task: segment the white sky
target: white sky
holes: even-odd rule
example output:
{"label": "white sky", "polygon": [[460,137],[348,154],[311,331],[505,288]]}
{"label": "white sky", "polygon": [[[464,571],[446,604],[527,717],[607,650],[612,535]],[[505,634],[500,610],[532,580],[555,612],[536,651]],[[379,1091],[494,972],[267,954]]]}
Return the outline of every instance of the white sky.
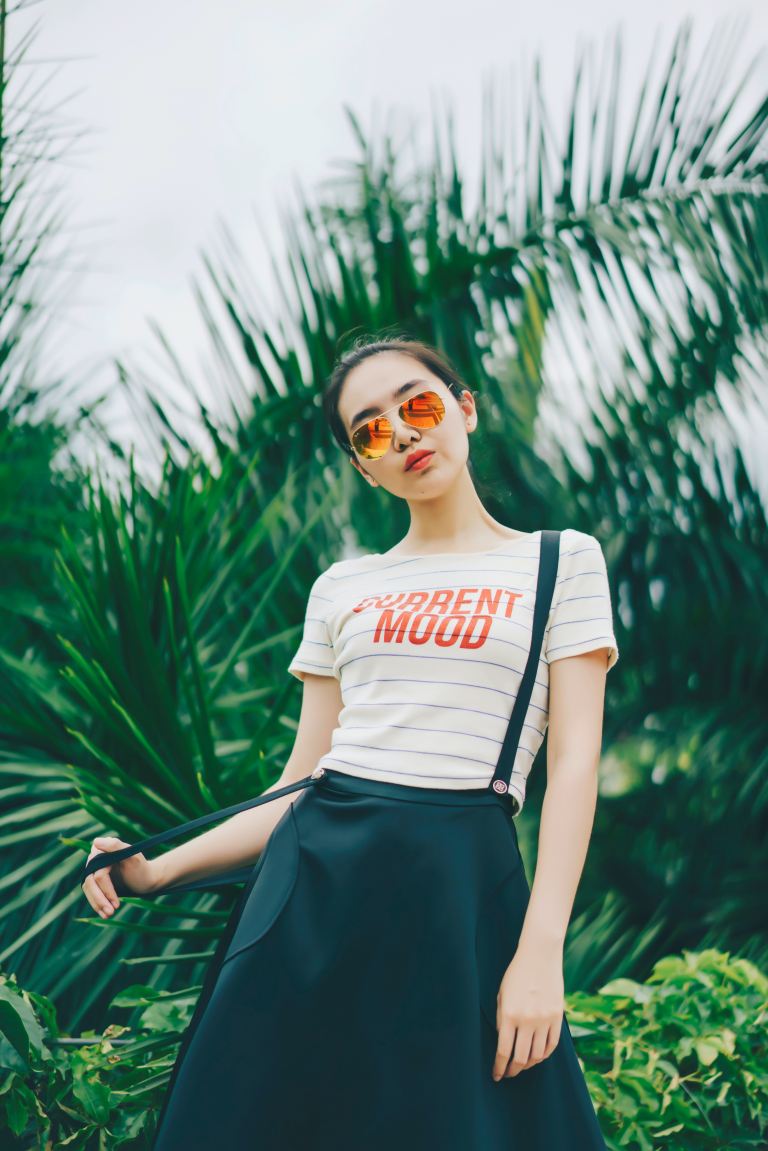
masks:
{"label": "white sky", "polygon": [[342,105],[350,105],[369,132],[395,111],[398,125],[415,115],[425,150],[431,151],[431,107],[450,105],[454,112],[461,166],[474,180],[480,148],[483,82],[492,75],[506,93],[514,68],[541,53],[546,88],[559,125],[567,105],[578,47],[592,39],[598,56],[618,23],[623,30],[625,112],[631,105],[657,35],[665,58],[679,22],[687,15],[694,19],[694,43],[702,46],[716,21],[731,13],[744,20],[742,60],[768,43],[768,5],[756,1],[732,6],[724,0],[654,0],[622,5],[613,0],[587,0],[575,5],[544,0],[535,5],[498,0],[384,0],[340,0],[249,3],[244,0],[135,0],[128,4],[105,0],[42,0],[8,20],[11,46],[33,22],[40,28],[25,63],[46,86],[40,98],[46,106],[64,98],[60,122],[86,134],[56,166],[67,205],[67,265],[81,268],[51,331],[45,374],[74,374],[85,381],[80,398],[113,384],[112,355],[148,368],[165,360],[148,322],[155,319],[194,376],[200,377],[208,340],[191,290],[191,276],[206,282],[201,253],[213,254],[219,242],[219,221],[226,221],[267,299],[272,279],[259,233],[266,228],[279,252],[278,211],[295,202],[296,181],[313,202],[316,183],[339,173],[338,162],[356,160],[359,154]]}

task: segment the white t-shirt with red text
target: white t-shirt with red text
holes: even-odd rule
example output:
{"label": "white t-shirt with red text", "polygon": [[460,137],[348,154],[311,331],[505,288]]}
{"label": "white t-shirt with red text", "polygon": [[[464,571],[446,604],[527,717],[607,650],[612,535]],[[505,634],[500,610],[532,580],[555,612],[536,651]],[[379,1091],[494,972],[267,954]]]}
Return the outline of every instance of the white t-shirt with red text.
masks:
{"label": "white t-shirt with red text", "polygon": [[[302,681],[305,673],[335,676],[340,682],[343,705],[330,750],[316,765],[372,779],[424,787],[475,788],[488,785],[493,776],[530,647],[541,532],[537,530],[480,553],[446,553],[412,557],[375,553],[333,563],[311,586],[301,642],[287,670]],[[508,786],[522,810],[527,779],[548,724],[549,664],[558,659],[606,647],[608,670],[619,660],[606,567],[600,542],[593,536],[572,528],[561,531],[558,571],[536,676]]]}

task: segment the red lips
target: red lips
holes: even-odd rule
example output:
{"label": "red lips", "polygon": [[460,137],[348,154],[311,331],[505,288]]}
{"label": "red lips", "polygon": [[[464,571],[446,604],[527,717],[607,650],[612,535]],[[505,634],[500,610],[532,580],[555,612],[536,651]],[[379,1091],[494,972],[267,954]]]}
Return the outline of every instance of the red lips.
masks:
{"label": "red lips", "polygon": [[428,450],[419,450],[410,454],[407,458],[405,464],[405,470],[409,470],[412,466],[415,463],[420,459],[426,456],[433,454],[433,452]]}

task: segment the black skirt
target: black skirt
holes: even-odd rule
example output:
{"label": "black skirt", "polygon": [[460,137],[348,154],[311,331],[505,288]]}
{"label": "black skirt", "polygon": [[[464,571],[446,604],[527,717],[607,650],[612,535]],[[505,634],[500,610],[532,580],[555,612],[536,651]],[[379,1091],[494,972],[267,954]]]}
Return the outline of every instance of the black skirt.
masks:
{"label": "black skirt", "polygon": [[152,1151],[482,1151],[605,1151],[605,1145],[565,1017],[557,1047],[547,1059],[511,1078],[491,1079],[496,1047],[496,999],[501,979],[515,952],[529,898],[529,888],[507,797],[488,788],[453,790],[384,783],[327,769],[319,781],[299,794],[275,826],[211,959],[197,1007],[180,1046],[158,1122]]}

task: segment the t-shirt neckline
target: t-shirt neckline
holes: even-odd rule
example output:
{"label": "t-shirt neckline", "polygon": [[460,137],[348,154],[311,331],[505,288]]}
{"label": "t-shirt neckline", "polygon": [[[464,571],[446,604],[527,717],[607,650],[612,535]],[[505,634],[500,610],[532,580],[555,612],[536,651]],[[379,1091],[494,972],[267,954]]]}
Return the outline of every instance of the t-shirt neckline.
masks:
{"label": "t-shirt neckline", "polygon": [[541,528],[519,537],[512,538],[493,548],[488,548],[475,551],[457,552],[438,552],[432,553],[391,555],[387,553],[369,553],[368,558],[385,558],[393,560],[418,560],[422,559],[474,557],[489,554],[494,554],[512,545],[525,541],[530,541],[541,534]]}

